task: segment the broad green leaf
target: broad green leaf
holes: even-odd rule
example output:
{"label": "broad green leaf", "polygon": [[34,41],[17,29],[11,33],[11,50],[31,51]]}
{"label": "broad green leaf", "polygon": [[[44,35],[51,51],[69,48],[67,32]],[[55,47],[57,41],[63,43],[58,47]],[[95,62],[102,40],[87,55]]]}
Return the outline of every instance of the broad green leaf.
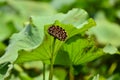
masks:
{"label": "broad green leaf", "polygon": [[65,69],[61,68],[54,68],[54,74],[58,79],[59,80],[67,80],[65,79],[67,75],[67,71]]}
{"label": "broad green leaf", "polygon": [[[1,24],[0,27],[1,25],[2,29],[0,29],[0,41],[2,41],[7,38],[8,38],[9,34],[11,33],[9,29],[6,27],[4,27],[6,26]],[[5,34],[5,32],[6,32],[6,33]]]}
{"label": "broad green leaf", "polygon": [[117,24],[109,22],[105,17],[103,13],[99,13],[96,15],[96,19],[97,27],[92,28],[91,30],[93,33],[97,38],[100,43],[105,44],[110,44],[117,47],[118,46],[120,45],[119,40],[120,42],[120,32],[119,34],[120,30],[120,26]]}
{"label": "broad green leaf", "polygon": [[[44,26],[46,24],[50,24],[54,23],[54,21],[58,20],[62,23],[66,24],[70,24],[74,26],[75,27],[80,28],[84,26],[86,24],[88,24],[87,18],[88,20],[88,15],[86,11],[82,9],[75,9],[77,8],[71,10],[66,14],[60,13],[53,16],[32,16],[33,22],[35,25],[40,26]],[[95,22],[92,23],[95,25]]]}
{"label": "broad green leaf", "polygon": [[[111,54],[112,53],[112,54],[116,53],[117,53],[117,47],[119,47],[120,45],[120,41],[119,43],[120,39],[120,26],[117,24],[110,22],[107,20],[102,12],[100,12],[96,15],[95,19],[96,17],[96,20],[97,26],[93,28],[90,29],[89,32],[95,35],[97,39],[100,44],[109,45],[109,44],[114,47],[113,48],[112,52],[107,52],[109,51],[106,52]],[[116,50],[115,48],[116,46]],[[112,50],[112,47],[111,48]],[[114,50],[114,53],[113,52]]]}
{"label": "broad green leaf", "polygon": [[[66,31],[68,35],[67,40],[73,36],[77,34],[83,33],[90,28],[95,25],[95,23],[92,19],[88,19],[87,21],[87,15],[85,11],[81,9],[73,9],[66,14],[62,14],[62,13],[51,16],[42,16],[34,17],[34,16],[30,19],[32,19],[32,23],[31,20],[22,31],[13,35],[11,38],[10,43],[6,50],[5,55],[3,55],[0,59],[0,64],[7,62],[14,63],[16,60],[16,63],[21,63],[26,61],[41,60],[49,63],[51,56],[51,46],[53,43],[53,37],[51,36],[47,33],[48,29],[49,26],[53,24],[57,25],[61,27],[66,30]],[[57,54],[60,48],[64,43],[64,42],[57,40],[56,39],[54,53],[54,59]],[[84,14],[86,15],[83,15]]]}
{"label": "broad green leaf", "polygon": [[[53,43],[53,37],[49,35],[47,31],[48,31],[48,27],[49,27],[54,24],[54,25],[58,25],[64,29],[66,30],[68,36],[67,39],[68,39],[73,36],[79,33],[81,33],[87,30],[91,27],[95,25],[95,22],[91,19],[85,21],[85,20],[87,16],[87,15],[88,14],[84,15],[83,20],[76,19],[76,15],[78,19],[80,16],[80,19],[82,15],[83,17],[82,13],[83,11],[83,14],[87,12],[84,12],[84,10],[74,9],[73,10],[69,12],[66,14],[59,14],[52,16],[45,17],[43,16],[39,17],[35,17],[33,16],[32,18],[34,26],[35,25],[39,27],[37,28],[41,28],[42,26],[42,29],[45,25],[45,35],[43,43],[38,47],[37,48],[33,50],[28,52],[29,51],[20,51],[19,56],[16,62],[19,63],[27,61],[40,60],[44,61],[48,61],[48,64],[51,57],[51,46]],[[56,39],[54,53],[54,59],[57,54],[57,52],[60,48],[64,42],[57,40]],[[83,28],[78,28],[78,26],[85,27]],[[80,13],[81,15],[81,16],[79,15]],[[55,21],[58,20],[60,21]],[[71,15],[73,16],[70,16]],[[72,18],[69,18],[70,17]],[[69,21],[66,21],[67,20]]]}
{"label": "broad green leaf", "polygon": [[18,11],[19,11],[20,14],[24,16],[27,15],[25,16],[38,15],[52,15],[56,13],[56,11],[52,8],[53,7],[48,4],[49,3],[42,2],[28,1],[15,1],[11,0],[6,2],[10,3],[8,4],[10,5],[16,9]]}
{"label": "broad green leaf", "polygon": [[[12,36],[11,39],[10,43],[11,43],[7,48],[6,52],[0,59],[0,64],[7,62],[14,63],[14,62],[18,57],[18,51],[21,50],[25,50],[29,51],[35,48],[40,44],[42,43],[43,38],[44,34],[38,35],[35,34],[39,34],[43,32],[43,30],[42,29],[38,31],[37,27],[33,26],[35,25],[29,24],[19,33],[17,33]],[[8,72],[9,71],[6,71],[6,75]],[[7,77],[5,76],[4,76],[5,78]]]}
{"label": "broad green leaf", "polygon": [[54,8],[59,9],[63,6],[65,5],[69,5],[73,3],[74,2],[76,1],[74,0],[52,0],[52,2],[51,3]]}
{"label": "broad green leaf", "polygon": [[[7,12],[5,13],[0,14],[1,19],[0,20],[0,29],[1,27],[0,32],[0,41],[3,41],[7,39],[14,33],[18,31],[22,28],[24,27],[20,26],[20,25],[24,25],[22,23],[22,20],[25,20],[23,19],[19,16],[16,16],[16,14],[9,13],[9,15]],[[20,17],[19,19],[17,18]],[[19,27],[18,25],[19,24]],[[21,24],[20,24],[20,23],[21,23]]]}
{"label": "broad green leaf", "polygon": [[[59,49],[61,50],[58,51],[58,55],[57,55],[55,60],[55,64],[66,65],[71,65],[72,64],[70,60],[71,60],[69,56],[70,56],[68,53],[69,50],[72,50],[68,48],[68,50],[67,51]],[[91,19],[89,19],[88,22],[86,21],[87,24],[83,25],[85,26],[81,26],[84,24],[78,25],[83,27],[81,28],[80,29],[80,30],[78,30],[85,34],[85,30],[86,31],[90,28],[95,25],[95,22]],[[76,41],[76,37],[71,37],[73,38],[71,42],[71,43]],[[87,62],[93,60],[97,58],[97,55],[96,58],[94,58],[90,60],[86,61]],[[73,47],[76,48],[80,49],[77,45],[75,46]],[[80,36],[77,38],[82,38]],[[73,55],[76,53],[72,53]],[[75,33],[74,31],[73,35]],[[66,43],[68,42],[67,40]],[[87,47],[86,45],[85,47]],[[79,29],[78,27],[77,28]],[[76,44],[77,44],[77,43],[76,42]],[[78,42],[78,44],[79,44],[79,43]],[[98,55],[98,57],[99,57],[99,56]],[[83,62],[84,64],[84,61]],[[82,63],[82,62],[81,61],[81,63]]]}
{"label": "broad green leaf", "polygon": [[56,56],[54,64],[58,65],[62,65],[69,66],[72,64],[71,61],[71,60],[68,53],[62,49],[61,48],[58,52],[58,54]]}
{"label": "broad green leaf", "polygon": [[[24,50],[28,50],[28,51],[32,49],[37,47],[38,45],[42,43],[43,37],[44,35],[43,34],[39,35],[35,35],[38,34],[39,34],[40,29],[38,32],[37,26],[36,28],[34,25],[30,24],[28,24],[20,33],[14,34],[11,38],[10,44],[11,43],[7,48],[5,55],[3,55],[0,59],[0,63],[9,62],[13,63],[17,58],[18,56],[18,51],[23,49]],[[41,33],[42,33],[43,30],[41,30]]]}
{"label": "broad green leaf", "polygon": [[[2,6],[1,4],[0,7],[0,28],[3,28],[1,29],[0,30],[0,41],[3,41],[9,38],[14,32],[19,31],[23,28],[22,25],[23,27],[23,23],[28,16],[35,15],[51,15],[57,12],[55,12],[55,11],[49,4],[45,3],[41,3],[25,1],[26,2],[22,1],[5,0],[3,3],[3,5],[1,1]],[[11,22],[12,24],[12,26],[7,23]]]}
{"label": "broad green leaf", "polygon": [[5,39],[9,38],[12,33],[16,31],[15,30],[14,26],[11,26],[11,24],[6,24],[8,23],[4,24],[3,22],[4,21],[0,22],[0,29],[1,27],[0,32],[0,41],[4,41]]}
{"label": "broad green leaf", "polygon": [[[69,61],[70,64],[69,65],[71,64],[76,65],[82,64],[93,60],[101,56],[102,54],[103,56],[103,52],[102,49],[98,48],[97,47],[93,39],[84,37],[79,36],[81,35],[76,35],[71,38],[69,39],[68,40],[63,46],[63,50],[62,48],[63,51],[59,52],[59,53],[56,58],[57,61],[56,64],[61,64],[60,62],[62,58],[63,59],[66,60],[63,58],[67,58],[62,54],[66,54],[70,55],[68,56],[69,58],[67,59],[69,59],[67,62],[65,60],[64,63],[66,62],[66,65],[68,62]],[[62,62],[63,66],[64,64]],[[58,59],[60,59],[59,61]]]}
{"label": "broad green leaf", "polygon": [[0,74],[0,80],[4,80],[3,75]]}

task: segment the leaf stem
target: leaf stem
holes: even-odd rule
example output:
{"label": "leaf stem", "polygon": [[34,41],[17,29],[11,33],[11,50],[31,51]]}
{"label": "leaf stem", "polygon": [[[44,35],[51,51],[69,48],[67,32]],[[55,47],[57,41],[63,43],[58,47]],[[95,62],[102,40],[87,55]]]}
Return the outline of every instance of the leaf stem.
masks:
{"label": "leaf stem", "polygon": [[69,80],[74,80],[74,76],[73,73],[74,69],[73,71],[73,67],[74,66],[70,65],[69,72]]}
{"label": "leaf stem", "polygon": [[45,63],[43,63],[43,80],[45,80]]}
{"label": "leaf stem", "polygon": [[52,80],[53,76],[53,70],[54,58],[53,60],[54,52],[55,42],[56,38],[54,36],[53,44],[52,45],[52,49],[50,62],[50,71],[49,76],[49,80]]}

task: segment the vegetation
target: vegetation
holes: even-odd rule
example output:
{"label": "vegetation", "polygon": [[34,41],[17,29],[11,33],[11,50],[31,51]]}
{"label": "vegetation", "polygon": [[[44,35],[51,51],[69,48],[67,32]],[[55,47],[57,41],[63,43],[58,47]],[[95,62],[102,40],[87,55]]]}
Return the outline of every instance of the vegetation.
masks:
{"label": "vegetation", "polygon": [[19,1],[9,0],[1,0],[0,3],[0,34],[0,80],[119,80],[120,78],[119,60],[120,56],[120,22],[119,24],[120,18],[120,13],[119,0],[96,0],[98,1],[90,0],[87,1],[83,0],[29,0],[25,1],[17,0]]}

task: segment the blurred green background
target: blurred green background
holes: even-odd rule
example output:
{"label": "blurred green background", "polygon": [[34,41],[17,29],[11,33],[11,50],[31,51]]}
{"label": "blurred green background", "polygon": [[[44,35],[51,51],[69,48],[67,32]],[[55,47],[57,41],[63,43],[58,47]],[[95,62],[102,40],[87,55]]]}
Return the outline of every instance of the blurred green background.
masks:
{"label": "blurred green background", "polygon": [[[92,28],[88,33],[96,35],[96,39],[100,45],[111,45],[116,49],[112,50],[106,50],[106,48],[104,48],[105,52],[111,53],[111,54],[116,53],[120,51],[120,0],[0,0],[0,55],[1,57],[4,53],[6,48],[9,43],[10,36],[15,33],[18,32],[24,28],[24,25],[30,16],[35,15],[33,16],[46,15],[53,15],[60,12],[62,13],[66,13],[67,12],[73,8],[81,8],[87,11],[90,17],[94,18],[96,22],[96,28]],[[99,74],[100,78],[100,80],[120,80],[120,55],[118,54],[111,55],[107,54],[91,62],[82,65],[74,66],[74,70],[75,80],[91,80],[93,76]],[[15,65],[11,75],[11,79],[9,80],[42,80],[42,77],[43,67],[40,61],[34,61],[32,62],[27,62],[19,65]],[[70,69],[66,66],[62,66],[56,65],[54,67],[54,79],[57,80],[67,80],[66,76],[68,76],[68,69]],[[47,72],[46,70],[46,75],[48,75],[49,67],[50,66],[46,66]]]}

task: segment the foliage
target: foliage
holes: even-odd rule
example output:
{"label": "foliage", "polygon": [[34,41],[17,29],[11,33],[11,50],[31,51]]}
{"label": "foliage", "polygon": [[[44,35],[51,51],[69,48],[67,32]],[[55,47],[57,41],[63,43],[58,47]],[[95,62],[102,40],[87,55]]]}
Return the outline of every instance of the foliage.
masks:
{"label": "foliage", "polygon": [[[90,0],[92,1],[76,0],[51,0],[53,1],[47,0],[20,1],[6,0],[2,0],[0,3],[0,18],[1,16],[0,23],[0,62],[0,80],[36,80],[43,79],[44,69],[46,69],[45,75],[46,80],[48,80],[48,74],[54,73],[53,78],[53,80],[79,80],[77,79],[86,80],[114,80],[119,79],[119,56],[120,52],[119,45],[120,35],[119,30],[120,32],[119,19],[120,21],[119,12],[119,8],[118,3],[120,2],[116,0],[112,2],[109,0],[96,1]],[[65,30],[67,34],[67,38],[65,41],[61,41],[48,34],[48,28],[53,25],[59,26]],[[58,12],[68,12],[66,13],[56,13]],[[87,12],[89,13],[91,18],[89,18]],[[35,67],[31,62],[35,62]],[[29,67],[25,67],[27,63]],[[104,54],[108,52],[110,54]],[[42,61],[40,63],[36,61]],[[47,64],[44,66],[41,64]],[[54,68],[54,72],[53,72],[52,68]],[[28,16],[30,18],[27,20]],[[75,7],[75,9],[71,9]]]}

